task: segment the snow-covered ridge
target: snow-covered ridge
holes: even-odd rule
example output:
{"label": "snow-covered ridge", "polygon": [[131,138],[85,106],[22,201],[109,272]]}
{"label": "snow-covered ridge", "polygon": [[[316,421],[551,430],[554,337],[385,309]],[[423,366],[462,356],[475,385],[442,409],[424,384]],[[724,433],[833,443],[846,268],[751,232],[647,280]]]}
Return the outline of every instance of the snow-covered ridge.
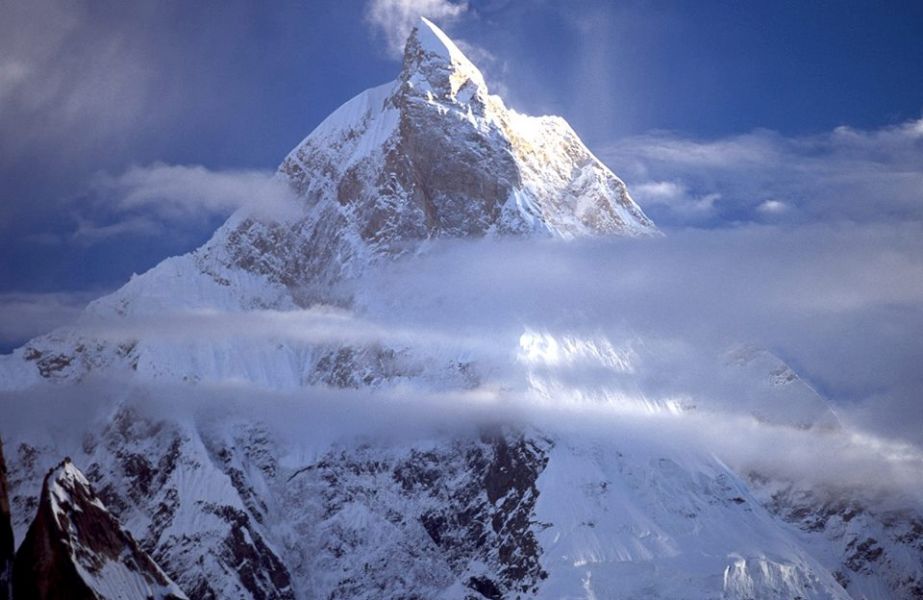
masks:
{"label": "snow-covered ridge", "polygon": [[96,495],[82,472],[67,458],[48,472],[44,481],[37,513],[17,554],[14,569],[14,590],[16,597],[55,597],[65,591],[77,598],[96,598],[100,600],[185,600],[186,596],[123,528]]}
{"label": "snow-covered ridge", "polygon": [[630,197],[624,184],[587,149],[564,120],[557,117],[529,117],[507,109],[500,98],[489,94],[481,73],[443,32],[424,18],[410,36],[398,80],[360,93],[324,120],[282,161],[278,176],[289,179],[299,198],[296,209],[276,220],[242,211],[232,216],[204,246],[189,254],[166,260],[112,294],[91,303],[78,326],[35,339],[9,357],[0,357],[0,388],[23,388],[45,380],[74,381],[96,371],[116,370],[129,375],[198,382],[236,375],[259,385],[290,387],[330,378],[314,370],[334,350],[275,343],[251,344],[231,339],[220,345],[192,341],[179,348],[132,335],[118,340],[95,338],[90,330],[101,320],[147,317],[193,311],[291,310],[320,303],[351,306],[358,278],[379,261],[416,251],[423,241],[434,237],[478,237],[486,235],[528,235],[569,237],[591,235],[650,235],[658,231]]}
{"label": "snow-covered ridge", "polygon": [[396,82],[366,91],[337,110],[286,158],[279,170],[288,175],[312,204],[333,193],[358,222],[360,238],[392,248],[395,241],[445,235],[540,232],[560,236],[596,234],[649,234],[657,231],[626,192],[624,184],[594,157],[562,119],[551,117],[528,117],[507,109],[500,98],[489,93],[481,73],[443,32],[423,18],[408,40],[401,74]]}
{"label": "snow-covered ridge", "polygon": [[[423,19],[410,37],[398,79],[360,94],[323,121],[283,160],[277,176],[289,180],[297,195],[295,210],[274,219],[242,211],[231,217],[201,249],[165,261],[89,307],[78,326],[41,336],[0,361],[0,388],[90,389],[98,374],[120,383],[101,425],[80,432],[69,454],[88,466],[86,478],[68,462],[53,469],[45,498],[54,524],[82,544],[69,523],[109,507],[191,598],[415,597],[493,599],[501,597],[849,598],[849,580],[860,590],[912,590],[923,577],[905,566],[921,555],[913,515],[890,529],[869,510],[866,531],[884,531],[897,565],[875,573],[878,547],[858,538],[806,542],[787,522],[825,510],[820,501],[762,503],[754,491],[761,482],[736,474],[707,447],[632,426],[651,416],[675,421],[694,413],[698,424],[730,411],[742,421],[824,436],[840,426],[826,401],[772,354],[752,350],[714,359],[718,376],[740,383],[733,407],[710,398],[648,397],[632,379],[652,354],[643,347],[594,333],[545,330],[542,323],[529,324],[480,353],[455,340],[431,339],[426,331],[378,331],[362,317],[387,310],[389,299],[363,276],[396,259],[412,261],[432,238],[627,236],[656,235],[656,229],[629,195],[625,185],[587,149],[563,118],[519,115],[488,91],[483,76],[447,36]],[[349,437],[324,420],[325,402],[314,402],[325,387],[375,389],[377,401],[405,393],[455,398],[524,393],[539,408],[564,405],[617,407],[597,431],[548,426],[486,427],[417,439]],[[45,467],[65,453],[51,445],[17,438],[13,491],[19,529],[37,496]],[[220,419],[163,414],[175,397],[192,405],[217,389]],[[144,581],[105,567],[81,576],[100,588],[138,590]],[[279,391],[291,392],[298,404],[272,403]],[[236,388],[252,403],[243,408],[230,400]],[[372,420],[350,404],[349,422]],[[304,430],[268,425],[272,418],[294,422]],[[317,335],[325,317],[337,336]],[[857,574],[843,580],[836,574],[854,564]],[[328,427],[338,434],[334,442],[317,434]]]}

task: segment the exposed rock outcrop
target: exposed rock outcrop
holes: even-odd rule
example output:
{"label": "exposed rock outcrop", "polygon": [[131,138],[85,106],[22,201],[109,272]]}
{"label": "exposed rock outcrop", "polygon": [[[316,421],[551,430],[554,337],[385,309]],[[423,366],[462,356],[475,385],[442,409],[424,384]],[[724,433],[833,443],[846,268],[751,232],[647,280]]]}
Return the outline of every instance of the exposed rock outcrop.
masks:
{"label": "exposed rock outcrop", "polygon": [[542,550],[536,535],[535,507],[539,494],[536,483],[547,464],[550,441],[510,430],[489,427],[478,436],[463,436],[445,444],[394,448],[371,446],[330,451],[316,462],[292,473],[286,485],[286,504],[303,507],[303,516],[291,511],[295,538],[302,547],[303,577],[320,596],[334,598],[421,598],[454,597],[448,590],[475,600],[523,597],[536,594],[547,575],[540,562]]}
{"label": "exposed rock outcrop", "polygon": [[[656,236],[657,228],[632,199],[625,184],[586,147],[562,117],[523,115],[507,107],[501,98],[490,93],[481,73],[446,35],[430,22],[422,18],[407,41],[401,72],[393,82],[367,90],[345,103],[313,130],[280,164],[277,177],[294,192],[283,210],[242,209],[230,217],[205,245],[187,255],[171,258],[87,307],[88,319],[118,320],[177,310],[290,310],[321,304],[355,307],[357,281],[378,263],[418,250],[424,241],[435,238],[476,238],[488,236],[581,237],[599,235]],[[64,328],[30,341],[6,361],[0,357],[0,389],[25,387],[37,381],[72,382],[85,378],[90,372],[123,370],[128,376],[190,382],[241,375],[236,346],[215,363],[213,348],[188,345],[183,352],[134,338],[102,341]],[[250,374],[273,371],[253,382],[263,386],[285,387],[323,382],[352,385],[351,378],[330,371],[342,347],[269,347],[261,350],[260,367],[253,368],[253,345],[243,350]],[[421,365],[392,360],[402,349],[358,347],[350,358],[364,379],[379,382],[415,373]],[[294,365],[287,373],[278,372],[282,365]],[[207,363],[218,372],[202,372]]]}
{"label": "exposed rock outcrop", "polygon": [[798,528],[800,536],[810,544],[821,540],[832,550],[831,555],[835,561],[832,570],[839,583],[855,598],[880,597],[882,588],[890,598],[923,599],[923,521],[918,512],[910,510],[882,509],[874,504],[860,499],[862,495],[846,491],[832,492],[828,490],[808,489],[789,483],[751,475],[751,486],[762,495],[769,510]]}
{"label": "exposed rock outcrop", "polygon": [[0,600],[9,600],[11,592],[11,580],[15,549],[11,518],[6,464],[4,459],[2,441],[0,439]]}
{"label": "exposed rock outcrop", "polygon": [[18,600],[184,600],[186,596],[139,546],[105,507],[93,491],[88,481],[68,458],[46,474],[36,515],[16,556],[13,573],[14,583],[14,597]]}

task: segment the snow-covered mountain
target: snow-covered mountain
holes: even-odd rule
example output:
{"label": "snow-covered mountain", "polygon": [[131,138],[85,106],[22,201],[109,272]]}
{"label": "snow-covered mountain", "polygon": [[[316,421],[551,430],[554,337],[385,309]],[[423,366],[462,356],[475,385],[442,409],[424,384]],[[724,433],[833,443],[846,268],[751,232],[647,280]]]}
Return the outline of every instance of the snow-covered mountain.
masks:
{"label": "snow-covered mountain", "polygon": [[[589,151],[562,118],[521,116],[488,92],[483,76],[442,31],[422,19],[408,40],[398,80],[364,92],[333,113],[284,159],[278,172],[295,190],[289,210],[249,208],[233,215],[201,249],[166,261],[89,306],[78,324],[32,340],[0,361],[0,387],[39,405],[54,396],[100,396],[95,415],[66,436],[7,430],[13,524],[20,541],[34,513],[43,510],[42,475],[67,454],[86,467],[86,480],[139,545],[189,598],[860,598],[923,597],[922,526],[917,512],[880,512],[863,496],[832,504],[823,490],[805,490],[767,473],[734,471],[707,443],[671,434],[675,419],[714,419],[720,415],[813,437],[839,435],[843,426],[828,402],[776,355],[746,346],[702,361],[734,398],[652,396],[630,376],[657,357],[657,347],[525,324],[507,349],[478,349],[423,333],[376,330],[371,317],[388,311],[387,290],[373,286],[369,275],[401,260],[410,265],[433,239],[515,237],[534,240],[605,235],[659,235],[618,178]],[[461,395],[526,398],[553,411],[571,404],[613,410],[617,417],[585,423],[544,418],[451,420]],[[375,409],[329,390],[356,390],[367,402],[399,407],[402,396],[431,395],[445,401],[436,424],[384,432],[374,428]],[[636,427],[639,414],[655,416],[658,429]],[[425,419],[427,406],[395,420]],[[575,374],[592,373],[592,384],[575,385]]]}
{"label": "snow-covered mountain", "polygon": [[47,473],[43,483],[37,513],[17,553],[14,569],[14,598],[49,600],[62,597],[91,600],[187,600],[185,596],[119,524],[94,493],[88,481],[68,458]]}
{"label": "snow-covered mountain", "polygon": [[[289,310],[318,303],[348,304],[355,292],[343,286],[381,259],[412,251],[430,238],[512,234],[569,237],[591,234],[653,235],[657,229],[630,197],[624,184],[587,149],[564,120],[557,117],[528,117],[505,107],[500,98],[489,94],[481,74],[440,30],[424,19],[408,40],[402,70],[398,80],[367,91],[341,106],[290,153],[279,168],[279,176],[288,178],[299,196],[290,210],[266,219],[253,210],[237,212],[204,246],[191,254],[172,258],[88,307],[84,322],[121,316],[136,317],[191,310]],[[330,379],[329,373],[316,371],[317,362],[330,363],[331,356],[272,346],[256,350],[251,344],[231,343],[226,347],[188,345],[179,353],[171,342],[166,349],[129,337],[107,343],[82,337],[77,331],[63,330],[32,341],[14,354],[28,364],[19,370],[7,363],[3,387],[25,386],[43,379],[75,381],[95,368],[119,366],[137,371],[138,375],[178,380],[244,377],[266,386],[285,387]]]}

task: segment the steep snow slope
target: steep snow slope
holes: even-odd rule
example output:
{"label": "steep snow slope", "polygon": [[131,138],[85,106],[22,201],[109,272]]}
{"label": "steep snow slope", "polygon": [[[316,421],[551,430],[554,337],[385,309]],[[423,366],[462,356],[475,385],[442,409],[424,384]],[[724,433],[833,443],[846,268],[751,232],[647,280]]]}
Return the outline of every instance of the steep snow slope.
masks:
{"label": "steep snow slope", "polygon": [[655,368],[647,364],[657,359],[660,348],[651,347],[642,340],[634,339],[617,346],[604,336],[579,335],[527,328],[520,337],[517,360],[523,367],[528,390],[550,405],[569,403],[614,406],[627,413],[708,413],[751,417],[762,423],[799,429],[838,430],[840,423],[829,402],[808,385],[781,359],[768,350],[750,345],[735,347],[717,358],[710,367],[711,377],[725,388],[724,393],[708,396],[688,394],[681,397],[648,395],[632,375]]}
{"label": "steep snow slope", "polygon": [[259,528],[259,516],[252,513],[236,488],[244,481],[223,469],[224,465],[212,455],[195,428],[182,421],[151,421],[132,410],[116,408],[92,431],[87,431],[78,447],[61,447],[56,439],[47,445],[35,446],[22,442],[17,445],[17,461],[10,477],[16,490],[12,498],[16,517],[17,539],[22,539],[32,515],[43,506],[34,500],[42,481],[41,474],[57,453],[68,452],[86,465],[87,479],[98,492],[99,497],[144,549],[191,598],[293,598],[287,570],[266,542]]}
{"label": "steep snow slope", "polygon": [[858,501],[853,494],[843,493],[834,494],[785,481],[769,479],[753,474],[749,479],[757,497],[773,512],[794,525],[799,539],[855,598],[923,598],[923,519],[919,511],[905,507],[919,505],[919,499],[902,499],[888,498],[885,502],[873,503]]}
{"label": "steep snow slope", "polygon": [[[705,446],[692,446],[633,426],[632,415],[734,415],[793,430],[828,433],[840,426],[827,403],[772,354],[751,349],[715,359],[715,373],[738,393],[732,405],[725,398],[649,396],[629,378],[657,351],[592,335],[546,331],[541,324],[524,324],[506,347],[475,350],[422,334],[369,336],[364,316],[387,309],[381,291],[368,287],[364,275],[397,259],[412,261],[428,239],[509,235],[565,238],[589,235],[651,235],[657,232],[617,178],[591,154],[561,118],[520,116],[488,93],[481,74],[443,33],[424,19],[409,38],[399,78],[353,98],[322,123],[281,163],[278,176],[290,180],[298,198],[292,210],[273,216],[241,211],[230,218],[202,248],[170,259],[90,305],[78,325],[36,339],[0,361],[0,387],[45,393],[64,389],[96,393],[96,377],[119,382],[101,394],[105,417],[72,433],[78,444],[12,432],[11,489],[17,532],[35,509],[43,472],[62,455],[78,456],[103,501],[190,598],[493,598],[537,595],[542,597],[845,598],[836,547],[813,542],[761,505],[749,487]],[[603,406],[619,417],[593,433],[549,423],[502,427],[478,423],[401,437],[366,435],[369,407],[347,403],[337,419],[324,420],[328,403],[318,390],[323,387],[376,389],[381,402],[427,393],[450,398],[527,398],[531,406]],[[863,579],[859,589],[903,590],[904,562]],[[894,555],[919,556],[915,539],[894,537]],[[187,412],[217,393],[220,417]],[[282,402],[266,390],[288,390],[298,402]],[[245,407],[230,400],[237,393],[248,397]],[[593,385],[574,381],[592,371]]]}
{"label": "steep snow slope", "polygon": [[[318,436],[328,425],[314,409],[315,424],[296,423],[311,416],[310,407],[288,412],[289,427],[258,420],[262,407],[213,414],[210,418],[153,420],[123,404],[98,436],[90,434],[77,451],[102,497],[191,597],[302,598],[339,597],[499,598],[515,596],[609,598],[640,597],[687,598],[848,598],[831,574],[752,495],[744,483],[703,448],[637,433],[633,424],[607,420],[603,425],[570,429],[545,423],[541,429],[482,425],[424,428],[409,436],[374,433]],[[27,501],[32,478],[27,460],[16,460],[14,504]],[[19,445],[19,454],[40,462],[58,450]]]}
{"label": "steep snow slope", "polygon": [[602,432],[565,438],[556,444],[538,484],[537,521],[545,524],[538,538],[543,550],[543,565],[551,575],[540,591],[543,598],[575,597],[581,588],[585,598],[668,598],[672,599],[733,598],[849,598],[836,581],[754,498],[746,485],[721,463],[686,446],[642,438],[616,428],[621,435],[614,441]]}
{"label": "steep snow slope", "polygon": [[333,113],[290,153],[279,168],[279,176],[289,178],[299,197],[292,211],[271,219],[257,213],[236,213],[203,247],[190,254],[167,260],[112,294],[91,304],[77,329],[66,329],[35,339],[9,357],[0,358],[2,388],[22,388],[44,379],[74,381],[95,369],[118,367],[137,371],[138,376],[179,380],[224,379],[233,373],[262,385],[289,387],[327,378],[324,374],[311,375],[320,357],[304,347],[291,348],[272,343],[262,347],[232,339],[218,349],[211,342],[161,345],[110,331],[106,339],[85,331],[99,328],[99,319],[134,318],[180,311],[245,311],[257,309],[289,310],[319,302],[347,304],[353,293],[340,284],[354,280],[379,259],[412,250],[428,237],[527,234],[566,237],[593,234],[652,235],[657,229],[631,199],[623,182],[589,152],[566,122],[556,117],[527,117],[506,108],[500,98],[489,94],[481,74],[440,30],[424,19],[408,40],[399,80],[362,93]]}

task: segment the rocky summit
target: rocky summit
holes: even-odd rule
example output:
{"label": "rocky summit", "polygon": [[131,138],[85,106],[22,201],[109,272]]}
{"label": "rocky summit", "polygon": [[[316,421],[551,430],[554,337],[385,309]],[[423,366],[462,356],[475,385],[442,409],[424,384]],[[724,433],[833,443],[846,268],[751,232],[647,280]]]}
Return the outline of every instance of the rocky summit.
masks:
{"label": "rocky summit", "polygon": [[45,476],[36,515],[17,553],[14,568],[14,599],[53,600],[67,598],[78,600],[186,600],[186,597],[122,527],[96,496],[87,480],[68,458]]}
{"label": "rocky summit", "polygon": [[[57,406],[49,435],[24,427],[8,440],[10,513],[19,540],[15,577],[24,597],[50,597],[66,588],[73,598],[165,598],[266,600],[426,598],[477,600],[509,598],[832,599],[923,598],[923,523],[919,511],[894,509],[847,490],[834,495],[760,470],[735,471],[702,442],[676,434],[679,418],[698,424],[730,414],[726,431],[738,435],[755,424],[786,436],[838,436],[845,430],[829,402],[781,359],[765,349],[742,346],[700,360],[716,390],[732,390],[721,399],[680,395],[653,397],[631,383],[639,365],[676,349],[639,340],[611,340],[593,331],[550,331],[524,307],[509,347],[465,344],[467,332],[405,331],[398,322],[370,328],[365,318],[393,313],[398,301],[374,278],[397,264],[412,273],[431,244],[448,240],[476,245],[513,239],[532,244],[599,236],[660,236],[620,179],[594,156],[562,118],[520,115],[490,93],[481,72],[441,30],[423,18],[408,38],[397,80],[361,93],[329,116],[284,159],[275,176],[285,187],[286,204],[241,208],[198,250],[168,259],[91,304],[76,324],[36,338],[0,360],[0,387],[34,411]],[[482,419],[487,406],[519,417],[523,397],[531,401],[522,419]],[[575,404],[588,409],[582,420],[557,419]],[[475,310],[490,314],[496,307],[480,298],[465,298]],[[499,258],[481,253],[480,268]],[[0,518],[0,561],[5,540]]]}

